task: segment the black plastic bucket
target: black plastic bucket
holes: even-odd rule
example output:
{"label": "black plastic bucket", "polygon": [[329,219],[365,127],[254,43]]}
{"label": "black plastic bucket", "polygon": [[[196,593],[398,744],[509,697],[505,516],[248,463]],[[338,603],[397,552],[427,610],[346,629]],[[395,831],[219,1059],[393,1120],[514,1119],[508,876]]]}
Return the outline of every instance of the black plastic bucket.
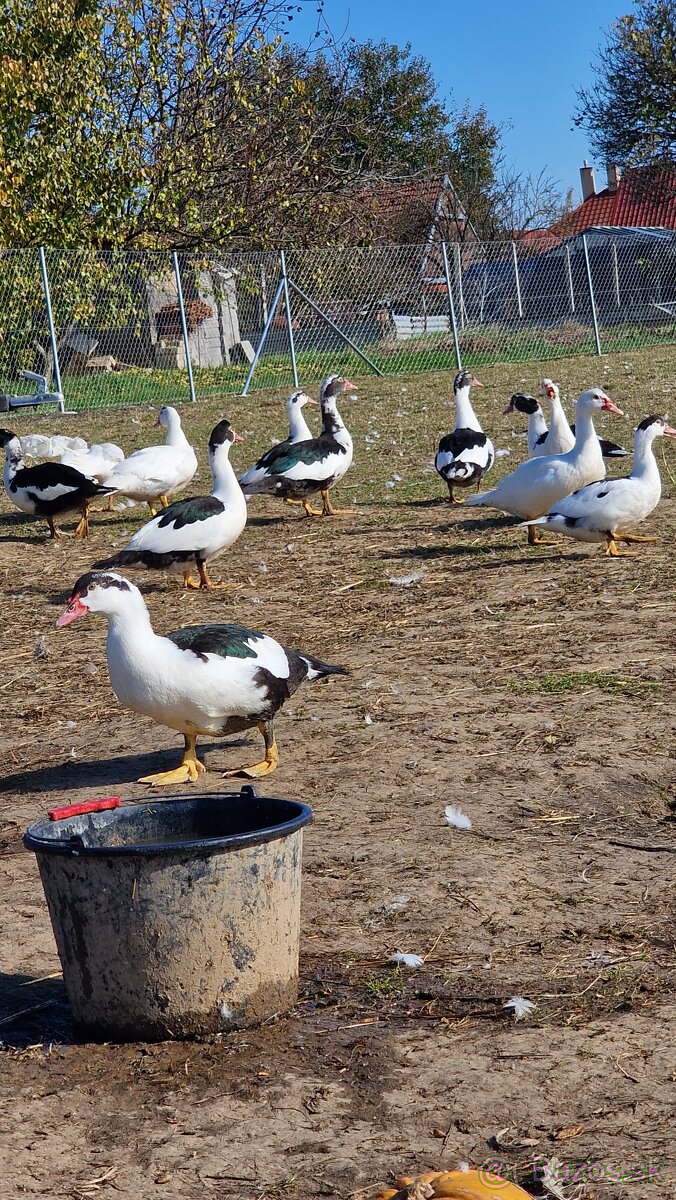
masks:
{"label": "black plastic bucket", "polygon": [[297,997],[302,829],[313,817],[308,806],[289,800],[258,796],[252,786],[244,786],[239,793],[218,793],[150,800],[52,822],[46,817],[29,826],[23,843],[36,854],[71,1007],[77,1024],[89,1034],[117,1041],[197,1036],[253,1024],[292,1006]]}

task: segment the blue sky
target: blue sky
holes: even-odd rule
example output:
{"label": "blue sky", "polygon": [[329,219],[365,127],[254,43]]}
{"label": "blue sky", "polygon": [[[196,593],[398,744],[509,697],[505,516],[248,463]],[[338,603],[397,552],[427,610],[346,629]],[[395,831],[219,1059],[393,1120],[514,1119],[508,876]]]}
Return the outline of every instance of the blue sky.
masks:
{"label": "blue sky", "polygon": [[[594,87],[594,55],[614,19],[633,8],[631,0],[572,0],[558,4],[549,0],[515,0],[510,4],[494,0],[361,0],[325,0],[326,19],[335,37],[345,32],[360,41],[384,39],[402,45],[410,41],[414,51],[429,59],[442,97],[452,94],[459,107],[467,98],[474,109],[484,103],[492,120],[499,124],[510,122],[512,129],[503,136],[509,162],[522,171],[537,174],[543,167],[566,188],[572,185],[579,200],[579,168],[585,157],[593,162],[583,131],[571,129],[576,87]],[[314,24],[309,7],[292,22],[292,36],[301,43]],[[597,186],[605,186],[605,164],[595,162]]]}

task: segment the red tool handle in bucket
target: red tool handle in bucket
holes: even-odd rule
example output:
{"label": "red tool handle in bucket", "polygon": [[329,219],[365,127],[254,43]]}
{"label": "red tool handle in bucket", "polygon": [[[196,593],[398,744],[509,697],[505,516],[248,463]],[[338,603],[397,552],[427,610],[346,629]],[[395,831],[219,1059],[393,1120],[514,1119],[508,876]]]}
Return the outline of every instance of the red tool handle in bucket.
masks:
{"label": "red tool handle in bucket", "polygon": [[56,821],[78,815],[108,810],[120,806],[121,800],[120,796],[115,796],[86,802],[73,804],[52,810],[48,812],[49,820]]}

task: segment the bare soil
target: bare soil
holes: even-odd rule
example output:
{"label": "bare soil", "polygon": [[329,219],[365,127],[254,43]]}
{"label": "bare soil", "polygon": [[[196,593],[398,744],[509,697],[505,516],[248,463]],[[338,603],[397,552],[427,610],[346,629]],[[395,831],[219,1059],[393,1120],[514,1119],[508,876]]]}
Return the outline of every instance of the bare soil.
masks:
{"label": "bare soil", "polygon": [[[106,677],[103,622],[93,617],[58,633],[52,625],[75,578],[145,518],[139,509],[96,516],[89,543],[45,544],[41,527],[0,504],[0,583],[3,615],[0,816],[1,971],[0,976],[0,1196],[242,1199],[362,1196],[406,1170],[551,1157],[582,1166],[564,1193],[620,1200],[666,1196],[674,1093],[674,803],[676,795],[673,632],[674,454],[665,463],[665,499],[641,531],[661,536],[635,558],[610,561],[593,546],[529,550],[522,530],[497,514],[450,508],[430,467],[436,438],[449,426],[449,377],[362,381],[359,402],[345,412],[357,444],[356,464],[336,498],[357,508],[355,517],[314,522],[271,500],[253,501],[246,533],[212,572],[239,585],[228,593],[184,593],[172,577],[139,575],[158,632],[205,620],[234,619],[350,668],[351,675],[301,690],[278,720],[281,766],[264,790],[311,803],[315,820],[305,834],[300,999],[292,1013],[210,1042],[114,1045],[79,1042],[73,1030],[36,864],[20,843],[27,823],[55,805],[115,793],[128,800],[144,794],[137,777],[178,761],[180,738],[119,707]],[[569,394],[599,379],[634,419],[666,408],[674,388],[673,353],[657,369],[653,353],[604,359],[557,363]],[[284,431],[278,395],[213,402],[183,416],[197,446],[223,410],[249,438],[236,452],[242,466]],[[490,369],[478,406],[497,445],[512,450],[495,475],[524,456],[523,429],[497,415],[511,391],[535,386],[546,366]],[[128,449],[153,440],[150,410],[81,415],[71,427],[91,440],[118,439]],[[230,790],[220,772],[251,755],[255,738],[202,745],[208,789]],[[503,1004],[517,993],[537,1004],[532,1016],[517,1023]],[[396,969],[387,961],[397,949],[425,957],[419,970]],[[443,810],[459,804],[474,824],[468,832],[447,826]],[[54,418],[24,416],[20,431],[54,428]],[[606,435],[627,442],[631,427],[605,422]],[[47,654],[33,656],[40,636]]]}

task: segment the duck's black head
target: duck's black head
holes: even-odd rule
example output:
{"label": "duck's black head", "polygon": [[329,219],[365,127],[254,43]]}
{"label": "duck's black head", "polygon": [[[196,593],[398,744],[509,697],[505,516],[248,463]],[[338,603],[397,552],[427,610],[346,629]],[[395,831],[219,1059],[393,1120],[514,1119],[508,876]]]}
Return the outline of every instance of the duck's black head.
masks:
{"label": "duck's black head", "polygon": [[655,415],[650,415],[643,419],[637,426],[636,433],[643,433],[648,432],[650,436],[650,441],[655,436],[666,436],[672,438],[676,437],[676,430],[669,425],[665,416]]}
{"label": "duck's black head", "polygon": [[5,429],[0,429],[0,448],[5,448],[12,440],[19,440],[15,432]]}
{"label": "duck's black head", "polygon": [[455,376],[453,385],[454,393],[466,388],[483,386],[470,370],[461,370]]}
{"label": "duck's black head", "polygon": [[227,419],[223,419],[213,429],[210,436],[208,449],[212,454],[217,448],[225,443],[231,444],[237,441],[243,441],[243,438],[237,434]]}
{"label": "duck's black head", "polygon": [[511,398],[510,405],[508,411],[518,411],[527,415],[533,415],[540,407],[539,402],[532,395],[521,393],[516,393]]}

